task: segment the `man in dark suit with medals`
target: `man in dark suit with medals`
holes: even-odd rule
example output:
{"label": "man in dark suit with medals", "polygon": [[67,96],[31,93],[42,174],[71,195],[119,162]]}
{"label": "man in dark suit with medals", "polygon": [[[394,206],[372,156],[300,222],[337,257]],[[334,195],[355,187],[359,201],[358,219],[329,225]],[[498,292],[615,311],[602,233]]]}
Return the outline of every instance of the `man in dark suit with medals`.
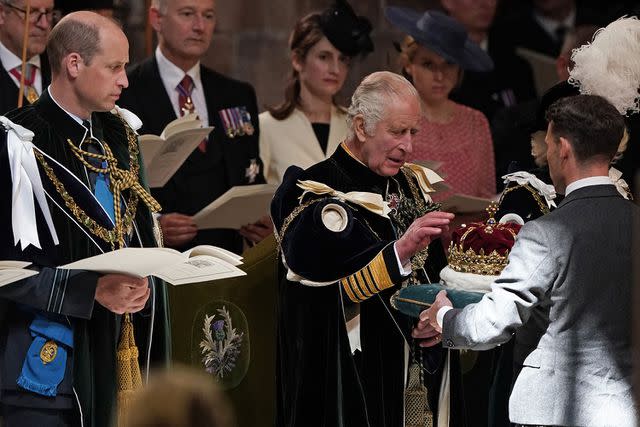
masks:
{"label": "man in dark suit with medals", "polygon": [[[24,72],[24,100],[23,105],[34,102],[50,82],[50,72],[47,57],[43,54],[48,36],[54,19],[53,0],[34,0],[29,3],[31,7],[28,26],[25,27],[26,11],[26,3],[22,0],[1,0],[0,5],[0,77],[0,115],[18,107],[19,87],[22,73]],[[25,29],[28,31],[25,68],[22,67],[22,52]]]}
{"label": "man in dark suit with medals", "polygon": [[242,236],[255,243],[271,233],[269,220],[243,228],[240,234],[233,230],[198,230],[190,217],[234,186],[263,183],[262,163],[258,153],[258,123],[257,104],[254,90],[249,84],[228,78],[202,65],[200,61],[210,45],[216,21],[215,0],[153,0],[149,14],[151,23],[158,36],[159,44],[154,55],[129,70],[130,87],[124,91],[121,104],[137,114],[143,121],[142,133],[159,134],[170,121],[189,112],[195,112],[204,123],[214,127],[213,133],[191,155],[163,188],[154,189],[153,194],[164,208],[160,220],[165,245],[181,249],[200,244],[213,244],[237,252],[242,252]]}
{"label": "man in dark suit with medals", "polygon": [[[0,193],[4,201],[0,207],[0,259],[28,261],[39,274],[0,288],[0,302],[7,310],[0,327],[0,406],[5,426],[109,426],[116,402],[117,378],[116,347],[121,325],[128,325],[129,313],[136,327],[141,360],[148,361],[152,354],[164,361],[164,289],[151,279],[58,268],[68,263],[126,246],[156,246],[151,213],[160,208],[147,191],[142,177],[138,143],[130,113],[115,109],[115,103],[128,80],[124,68],[128,60],[128,41],[115,22],[90,12],[77,12],[66,17],[52,30],[48,44],[48,53],[52,67],[52,82],[37,101],[0,118]],[[155,334],[151,352],[151,331]]]}

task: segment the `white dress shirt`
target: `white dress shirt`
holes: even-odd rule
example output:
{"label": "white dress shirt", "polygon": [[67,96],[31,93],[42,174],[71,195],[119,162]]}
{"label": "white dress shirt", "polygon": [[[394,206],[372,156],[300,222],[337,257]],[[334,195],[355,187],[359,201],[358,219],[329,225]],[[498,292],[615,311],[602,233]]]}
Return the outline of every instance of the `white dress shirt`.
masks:
{"label": "white dress shirt", "polygon": [[[7,48],[0,42],[0,60],[4,68],[13,80],[18,88],[20,84],[19,80],[9,71],[17,67],[21,66],[22,62],[21,58],[17,56]],[[35,73],[35,78],[33,86],[37,93],[41,95],[43,87],[42,80],[41,63],[41,59],[39,55],[35,55],[28,60],[27,62],[37,67]]]}
{"label": "white dress shirt", "polygon": [[608,176],[594,176],[581,179],[575,181],[567,185],[565,193],[565,197],[567,196],[572,192],[578,189],[589,186],[602,185],[613,185],[612,179]]}
{"label": "white dress shirt", "polygon": [[158,46],[155,52],[156,59],[158,64],[159,72],[162,81],[166,91],[171,101],[176,117],[180,117],[179,97],[179,93],[176,88],[187,73],[193,79],[194,87],[191,95],[191,99],[195,107],[195,112],[199,117],[204,125],[209,123],[207,107],[200,72],[200,61],[190,69],[186,73],[164,56]]}
{"label": "white dress shirt", "polygon": [[535,20],[542,28],[546,32],[555,40],[557,40],[557,32],[558,28],[563,27],[568,30],[574,27],[575,23],[576,13],[575,8],[573,8],[568,16],[562,21],[557,21],[544,16],[536,12],[532,13]]}

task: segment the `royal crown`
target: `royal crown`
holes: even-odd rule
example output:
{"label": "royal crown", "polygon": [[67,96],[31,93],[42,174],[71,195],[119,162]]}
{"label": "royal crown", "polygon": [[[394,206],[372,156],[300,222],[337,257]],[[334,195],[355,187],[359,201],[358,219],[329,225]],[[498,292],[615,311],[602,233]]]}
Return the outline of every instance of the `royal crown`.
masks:
{"label": "royal crown", "polygon": [[490,216],[486,222],[475,222],[461,226],[453,232],[448,256],[449,266],[452,270],[463,273],[471,273],[483,275],[499,275],[507,264],[507,257],[515,241],[516,236],[521,227],[521,224],[509,223],[497,223],[494,217],[497,208],[497,204],[493,203],[486,209]]}

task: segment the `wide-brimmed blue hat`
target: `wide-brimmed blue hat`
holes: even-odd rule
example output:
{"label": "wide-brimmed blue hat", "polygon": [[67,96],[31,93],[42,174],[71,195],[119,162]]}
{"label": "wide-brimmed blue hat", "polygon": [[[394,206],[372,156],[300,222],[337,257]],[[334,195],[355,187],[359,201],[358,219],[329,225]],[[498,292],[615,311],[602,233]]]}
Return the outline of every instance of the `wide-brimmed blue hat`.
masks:
{"label": "wide-brimmed blue hat", "polygon": [[390,23],[412,37],[418,44],[435,52],[449,62],[457,64],[465,70],[478,71],[491,71],[494,65],[489,55],[470,39],[464,27],[454,19],[438,11],[429,11],[420,13],[408,8],[390,6],[385,8],[385,14]]}

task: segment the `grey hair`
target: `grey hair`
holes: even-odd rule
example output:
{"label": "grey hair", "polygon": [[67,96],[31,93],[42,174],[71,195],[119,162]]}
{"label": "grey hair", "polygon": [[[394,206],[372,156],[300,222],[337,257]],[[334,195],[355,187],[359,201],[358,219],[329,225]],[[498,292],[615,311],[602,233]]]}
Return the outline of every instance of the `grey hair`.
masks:
{"label": "grey hair", "polygon": [[353,94],[350,105],[347,111],[347,119],[348,132],[347,139],[351,139],[355,136],[354,124],[354,120],[357,115],[362,115],[364,122],[364,129],[367,135],[372,136],[377,125],[384,117],[391,100],[413,97],[422,105],[419,95],[413,85],[404,77],[398,74],[387,71],[380,71],[371,74],[364,78]]}
{"label": "grey hair", "polygon": [[151,7],[153,7],[157,9],[160,13],[165,13],[168,7],[168,0],[152,0],[151,5]]}

